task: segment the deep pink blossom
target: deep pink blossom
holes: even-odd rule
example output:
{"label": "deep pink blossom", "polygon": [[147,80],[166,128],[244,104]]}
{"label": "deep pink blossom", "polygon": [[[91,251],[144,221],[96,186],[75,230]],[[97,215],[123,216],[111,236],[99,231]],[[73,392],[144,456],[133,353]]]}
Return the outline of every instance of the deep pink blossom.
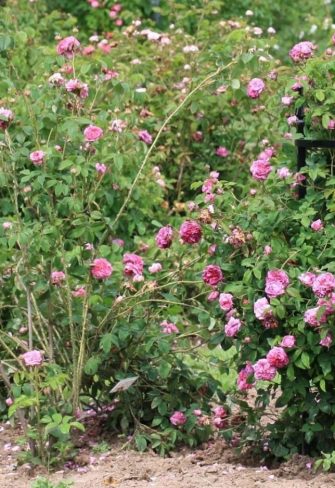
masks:
{"label": "deep pink blossom", "polygon": [[324,338],[321,339],[319,343],[321,346],[329,348],[332,344],[333,340],[333,338],[331,334],[327,334]]}
{"label": "deep pink blossom", "polygon": [[183,412],[179,411],[175,411],[170,417],[170,421],[172,425],[177,426],[181,426],[185,424],[187,420],[187,418],[185,414]]}
{"label": "deep pink blossom", "polygon": [[308,287],[312,287],[313,284],[316,278],[316,275],[313,273],[309,272],[305,272],[298,277],[299,281]]}
{"label": "deep pink blossom", "polygon": [[254,179],[261,181],[265,181],[268,177],[272,170],[272,167],[267,159],[260,159],[259,160],[255,160],[252,164],[250,168],[250,171]]}
{"label": "deep pink blossom", "polygon": [[64,281],[66,277],[64,272],[60,271],[53,271],[51,274],[51,283],[55,285],[59,285]]}
{"label": "deep pink blossom", "polygon": [[227,157],[229,154],[229,152],[227,148],[223,146],[219,146],[216,150],[215,154],[220,157]]}
{"label": "deep pink blossom", "polygon": [[168,248],[171,246],[173,237],[173,230],[171,226],[165,226],[160,229],[156,235],[155,240],[158,247],[162,249]]}
{"label": "deep pink blossom", "polygon": [[224,278],[222,271],[220,267],[216,265],[209,265],[204,268],[202,275],[203,281],[207,284],[211,286],[215,286],[222,282]]}
{"label": "deep pink blossom", "polygon": [[271,366],[275,367],[275,368],[279,369],[286,366],[289,362],[289,359],[285,351],[282,347],[273,347],[268,353],[266,357]]}
{"label": "deep pink blossom", "polygon": [[73,291],[72,292],[72,296],[76,298],[81,298],[85,296],[86,296],[86,291],[85,287],[81,286],[82,287],[77,288]]}
{"label": "deep pink blossom", "polygon": [[70,58],[73,57],[74,53],[78,50],[80,46],[80,42],[73,36],[69,36],[60,41],[57,46],[57,53],[66,57],[66,58]]}
{"label": "deep pink blossom", "polygon": [[103,130],[99,127],[93,125],[89,125],[89,126],[85,128],[84,133],[85,140],[89,142],[93,142],[100,139],[103,135]]}
{"label": "deep pink blossom", "polygon": [[162,332],[165,334],[179,333],[179,330],[176,324],[166,321],[168,320],[163,320],[165,321],[161,322],[160,327],[162,328]]}
{"label": "deep pink blossom", "polygon": [[253,365],[254,371],[255,379],[260,380],[267,381],[271,381],[275,378],[277,371],[275,367],[271,366],[271,365],[267,359],[260,359]]}
{"label": "deep pink blossom", "polygon": [[152,138],[151,134],[146,130],[142,130],[138,132],[138,135],[139,139],[148,145],[150,145],[151,144],[153,139]]}
{"label": "deep pink blossom", "polygon": [[124,273],[127,276],[134,278],[137,276],[142,276],[143,272],[144,264],[143,258],[138,255],[134,253],[127,253],[123,255]]}
{"label": "deep pink blossom", "polygon": [[250,362],[248,362],[244,368],[239,372],[237,380],[237,386],[239,390],[244,391],[252,388],[254,384],[255,383],[250,383],[250,379],[254,374],[254,369]]}
{"label": "deep pink blossom", "polygon": [[107,259],[103,258],[98,258],[94,259],[91,265],[91,273],[94,278],[98,280],[104,280],[108,278],[112,275],[113,269],[112,265],[111,264]]}
{"label": "deep pink blossom", "polygon": [[201,239],[202,235],[202,231],[201,227],[196,221],[192,220],[186,220],[186,221],[182,223],[181,228],[180,226],[179,234],[183,242],[183,243],[194,244],[198,243]]}
{"label": "deep pink blossom", "polygon": [[322,223],[321,219],[320,219],[313,221],[311,224],[311,229],[316,232],[318,232],[324,228],[323,221]]}

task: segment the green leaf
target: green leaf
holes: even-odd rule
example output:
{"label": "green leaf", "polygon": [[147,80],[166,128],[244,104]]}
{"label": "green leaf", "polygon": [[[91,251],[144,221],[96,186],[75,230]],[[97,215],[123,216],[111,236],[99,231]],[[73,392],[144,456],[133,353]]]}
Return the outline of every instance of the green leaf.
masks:
{"label": "green leaf", "polygon": [[172,367],[171,364],[165,361],[163,361],[160,365],[158,370],[161,377],[164,379],[168,377]]}
{"label": "green leaf", "polygon": [[137,449],[141,452],[145,451],[147,448],[147,442],[146,438],[142,435],[136,435],[135,438],[135,442]]}

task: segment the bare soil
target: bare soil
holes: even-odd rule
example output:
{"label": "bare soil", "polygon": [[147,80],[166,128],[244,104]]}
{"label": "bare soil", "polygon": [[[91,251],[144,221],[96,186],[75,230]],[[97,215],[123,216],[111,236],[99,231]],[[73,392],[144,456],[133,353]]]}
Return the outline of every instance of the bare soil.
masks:
{"label": "bare soil", "polygon": [[[63,470],[46,477],[51,481],[72,480],[74,488],[213,488],[224,488],[228,487],[249,488],[255,487],[292,488],[330,488],[335,486],[335,474],[315,474],[305,466],[311,460],[301,456],[294,457],[290,462],[282,464],[279,468],[270,470],[263,466],[250,467],[250,458],[247,466],[243,465],[242,459],[238,458],[235,451],[226,447],[222,441],[215,441],[193,451],[186,450],[176,454],[169,458],[162,458],[153,453],[139,453],[132,450],[123,450],[116,444],[105,454],[93,454],[88,450],[83,450],[77,462],[82,466],[72,471]],[[28,465],[17,466],[15,444],[16,433],[8,425],[0,427],[0,488],[30,488],[33,481],[38,475],[47,476],[42,471],[32,471]]]}

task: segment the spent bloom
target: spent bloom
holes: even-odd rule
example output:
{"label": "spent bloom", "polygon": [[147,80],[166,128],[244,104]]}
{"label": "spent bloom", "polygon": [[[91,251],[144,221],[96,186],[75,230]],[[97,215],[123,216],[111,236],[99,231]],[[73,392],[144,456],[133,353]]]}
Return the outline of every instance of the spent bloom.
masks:
{"label": "spent bloom", "polygon": [[297,62],[309,59],[313,55],[313,51],[317,48],[316,47],[312,42],[307,41],[303,41],[293,46],[294,47],[290,50],[289,54],[291,58],[294,62]]}
{"label": "spent bloom", "polygon": [[25,366],[38,366],[42,364],[43,362],[43,355],[40,351],[36,350],[32,350],[25,353],[21,356]]}
{"label": "spent bloom", "polygon": [[153,274],[154,273],[160,272],[162,269],[162,267],[161,263],[157,262],[155,263],[154,263],[148,268],[149,272]]}
{"label": "spent bloom", "polygon": [[277,176],[281,179],[285,179],[293,175],[292,174],[290,171],[287,167],[282,167],[277,170]]}
{"label": "spent bloom", "polygon": [[0,107],[0,129],[4,129],[3,130],[7,128],[14,117],[13,112],[9,109],[3,108],[5,107]]}
{"label": "spent bloom", "polygon": [[273,347],[268,353],[266,357],[266,358],[270,364],[272,366],[278,369],[284,367],[289,363],[289,359],[285,351],[282,347]]}
{"label": "spent bloom", "polygon": [[91,273],[94,278],[98,280],[104,280],[108,278],[112,275],[113,269],[112,265],[111,264],[107,259],[103,258],[98,258],[94,259],[91,265]]}
{"label": "spent bloom", "polygon": [[142,130],[138,132],[138,135],[139,139],[148,145],[150,145],[151,144],[153,139],[152,140],[152,135],[146,130]]}
{"label": "spent bloom", "polygon": [[70,79],[72,80],[67,81],[65,85],[66,92],[73,93],[83,99],[87,98],[89,93],[89,89],[87,84],[80,81],[81,80],[75,79]]}
{"label": "spent bloom", "polygon": [[271,365],[267,359],[259,359],[253,366],[254,371],[255,379],[259,380],[268,381],[272,381],[276,375],[277,370],[276,369],[276,368]]}
{"label": "spent bloom", "polygon": [[85,128],[84,133],[84,137],[87,142],[93,142],[100,139],[103,135],[103,130],[99,127],[93,125],[89,125],[89,126]]}
{"label": "spent bloom", "polygon": [[162,249],[168,248],[171,246],[173,237],[173,230],[171,226],[165,226],[160,229],[156,235],[155,240],[158,247]]}
{"label": "spent bloom", "polygon": [[265,88],[265,84],[263,80],[259,78],[255,78],[251,80],[250,81],[247,88],[247,95],[251,98],[255,99],[259,97],[264,90]]}
{"label": "spent bloom", "polygon": [[57,46],[57,52],[59,55],[63,55],[64,57],[69,58],[73,57],[74,53],[78,50],[80,46],[80,42],[73,36],[69,36],[60,41]]}
{"label": "spent bloom", "polygon": [[29,157],[35,166],[41,166],[44,162],[45,157],[45,153],[41,150],[36,150],[38,151],[31,152]]}
{"label": "spent bloom", "polygon": [[216,265],[209,265],[204,268],[202,275],[203,281],[211,286],[215,286],[219,284],[224,279],[223,274],[220,267]]}
{"label": "spent bloom", "polygon": [[168,320],[163,320],[165,321],[161,322],[160,327],[162,328],[162,332],[165,334],[179,333],[179,330],[176,324],[166,321]]}
{"label": "spent bloom", "polygon": [[60,86],[64,85],[65,81],[61,73],[57,72],[56,72],[49,77],[48,81],[51,86]]}
{"label": "spent bloom", "polygon": [[181,426],[185,424],[187,420],[186,416],[183,412],[179,411],[175,411],[170,417],[170,421],[172,425],[177,426]]}
{"label": "spent bloom", "polygon": [[64,272],[60,271],[53,271],[51,274],[51,283],[55,285],[59,285],[64,281],[66,277]]}
{"label": "spent bloom", "polygon": [[181,228],[180,226],[179,234],[183,242],[183,243],[194,244],[198,243],[201,239],[202,235],[202,231],[201,227],[196,221],[192,220],[186,220],[186,221],[182,223]]}
{"label": "spent bloom", "polygon": [[124,273],[127,276],[134,278],[137,276],[142,276],[143,272],[144,264],[142,257],[141,257],[134,253],[127,253],[123,255]]}

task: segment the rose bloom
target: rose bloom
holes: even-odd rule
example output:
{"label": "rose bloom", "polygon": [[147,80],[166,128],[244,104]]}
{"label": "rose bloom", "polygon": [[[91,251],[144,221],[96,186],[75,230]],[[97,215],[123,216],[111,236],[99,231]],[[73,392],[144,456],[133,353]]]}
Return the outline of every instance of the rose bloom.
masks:
{"label": "rose bloom", "polygon": [[153,139],[152,138],[151,134],[146,130],[140,130],[138,134],[139,139],[148,145],[150,145],[151,144]]}
{"label": "rose bloom", "polygon": [[275,298],[284,294],[285,292],[285,288],[282,283],[278,282],[267,282],[266,285],[265,289],[265,293],[271,298]]}
{"label": "rose bloom", "polygon": [[289,362],[289,359],[285,351],[282,347],[273,347],[268,353],[266,357],[271,366],[275,367],[275,368],[279,369],[286,366]]}
{"label": "rose bloom", "polygon": [[161,271],[162,269],[162,267],[161,263],[157,262],[158,263],[153,263],[148,269],[150,273],[156,273]]}
{"label": "rose bloom", "polygon": [[264,255],[268,256],[269,255],[272,253],[272,247],[268,245],[265,246],[263,251]]}
{"label": "rose bloom", "polygon": [[131,277],[140,276],[143,274],[144,263],[142,258],[141,257],[134,253],[127,253],[123,255],[124,273],[127,276]]}
{"label": "rose bloom", "polygon": [[225,407],[220,406],[216,406],[218,407],[213,408],[213,412],[216,418],[217,417],[218,417],[222,418],[227,416],[227,414],[224,408]]}
{"label": "rose bloom", "polygon": [[162,249],[168,248],[171,246],[172,242],[173,234],[173,230],[171,226],[165,226],[160,229],[156,235],[155,240],[158,247]]}
{"label": "rose bloom", "polygon": [[57,54],[62,55],[67,58],[72,58],[76,50],[77,51],[78,50],[80,46],[80,42],[73,36],[69,36],[60,41],[57,46]]}
{"label": "rose bloom", "polygon": [[4,129],[3,130],[7,128],[14,117],[13,112],[9,109],[3,108],[5,107],[0,107],[0,129]]}
{"label": "rose bloom", "polygon": [[104,175],[105,174],[107,170],[107,166],[105,164],[101,163],[96,163],[95,168],[98,173],[102,175]]}
{"label": "rose bloom", "polygon": [[272,170],[272,166],[270,165],[269,161],[264,159],[259,159],[261,160],[255,160],[252,164],[250,168],[250,171],[254,179],[261,181],[265,181]]}
{"label": "rose bloom", "polygon": [[332,335],[328,334],[323,338],[321,339],[319,343],[321,346],[329,348],[332,344],[333,340]]}
{"label": "rose bloom", "polygon": [[323,229],[324,227],[323,223],[320,219],[317,220],[312,222],[310,227],[313,231],[317,232]]}
{"label": "rose bloom", "polygon": [[265,89],[265,84],[262,79],[256,78],[255,78],[251,80],[250,81],[247,88],[247,94],[250,98],[257,99]]}
{"label": "rose bloom", "polygon": [[170,417],[170,421],[172,425],[177,426],[181,426],[185,424],[187,420],[186,416],[183,412],[179,411],[175,411]]}
{"label": "rose bloom", "polygon": [[5,401],[6,405],[9,407],[14,403],[12,399],[13,398],[7,398]]}
{"label": "rose bloom", "polygon": [[94,259],[91,265],[91,273],[94,278],[98,280],[104,280],[108,278],[112,275],[113,269],[112,265],[111,264],[107,259],[103,258],[98,258]]}
{"label": "rose bloom", "polygon": [[76,298],[81,298],[85,296],[86,296],[86,291],[84,287],[80,287],[78,288],[72,292],[72,296]]}
{"label": "rose bloom", "polygon": [[254,384],[249,382],[250,377],[254,374],[254,369],[250,362],[248,362],[245,367],[239,372],[237,380],[237,386],[239,390],[244,391],[252,388]]}
{"label": "rose bloom", "polygon": [[204,268],[202,275],[202,278],[205,283],[211,286],[215,286],[219,284],[224,279],[223,274],[220,267],[216,265],[209,265]]}
{"label": "rose bloom", "polygon": [[163,320],[165,321],[161,322],[160,327],[162,328],[162,332],[165,334],[179,333],[179,330],[176,324],[168,322],[167,320]]}
{"label": "rose bloom", "polygon": [[290,126],[294,125],[298,123],[298,119],[296,115],[292,115],[287,118],[287,122]]}
{"label": "rose bloom", "polygon": [[272,312],[271,307],[266,297],[257,300],[254,304],[254,312],[257,319],[261,320],[265,320],[267,317],[272,316]]}
{"label": "rose bloom", "polygon": [[4,222],[2,225],[3,229],[6,230],[11,229],[12,227],[12,223],[10,222]]}
{"label": "rose bloom", "polygon": [[216,301],[218,298],[220,294],[218,291],[212,291],[212,292],[208,294],[207,299],[210,302]]}
{"label": "rose bloom", "polygon": [[268,271],[266,279],[266,281],[273,281],[280,282],[286,288],[289,284],[289,278],[286,272],[280,269],[275,269]]}
{"label": "rose bloom", "polygon": [[180,226],[179,234],[183,242],[183,243],[194,244],[198,243],[201,239],[202,235],[202,231],[201,227],[196,221],[192,220],[186,220],[186,221],[182,223],[181,228]]}
{"label": "rose bloom", "polygon": [[42,150],[39,150],[32,152],[29,157],[35,166],[41,166],[44,162],[45,154]]}
{"label": "rose bloom", "polygon": [[57,72],[50,76],[48,80],[49,84],[55,87],[56,86],[60,86],[64,85],[65,81],[61,73]]}
{"label": "rose bloom", "polygon": [[222,146],[221,146],[217,148],[215,154],[220,157],[226,157],[230,154],[229,153],[228,149]]}
{"label": "rose bloom", "polygon": [[291,96],[283,96],[281,99],[282,104],[285,106],[289,106],[291,105],[294,98]]}
{"label": "rose bloom", "polygon": [[64,272],[60,271],[53,271],[51,274],[51,283],[55,285],[59,285],[64,281],[66,277]]}
{"label": "rose bloom", "polygon": [[323,273],[316,277],[312,285],[312,289],[316,296],[321,297],[321,298],[329,294],[335,290],[335,277],[332,273],[326,272],[327,273]]}
{"label": "rose bloom", "polygon": [[227,312],[228,311],[230,311],[233,307],[233,296],[229,293],[221,293],[219,297],[219,304],[221,309]]}
{"label": "rose bloom", "polygon": [[289,54],[291,58],[294,62],[297,62],[309,59],[313,54],[314,49],[316,48],[314,44],[311,42],[307,41],[303,41],[293,46],[294,47],[290,50]]}
{"label": "rose bloom", "polygon": [[21,356],[25,366],[38,366],[42,364],[43,360],[43,355],[40,351],[34,350],[25,353]]}
{"label": "rose bloom", "polygon": [[314,327],[318,327],[319,326],[327,321],[327,315],[325,311],[322,311],[322,308],[318,306],[314,308],[306,310],[304,314],[304,321],[308,324]]}
{"label": "rose bloom", "polygon": [[284,348],[290,349],[294,347],[295,347],[296,342],[296,338],[292,335],[287,335],[282,338],[280,345],[280,346]]}
{"label": "rose bloom", "polygon": [[236,335],[239,331],[242,325],[240,320],[233,317],[231,317],[225,326],[224,330],[227,337],[235,337]]}
{"label": "rose bloom", "polygon": [[259,359],[253,366],[255,379],[260,380],[267,381],[271,381],[275,378],[277,371],[275,367],[271,366],[271,365],[267,359]]}
{"label": "rose bloom", "polygon": [[292,174],[290,171],[287,167],[282,167],[277,170],[277,176],[281,179],[285,179],[293,175]]}
{"label": "rose bloom", "polygon": [[85,140],[88,142],[93,142],[100,139],[103,135],[103,130],[99,127],[93,125],[89,125],[89,126],[85,128],[84,133]]}

